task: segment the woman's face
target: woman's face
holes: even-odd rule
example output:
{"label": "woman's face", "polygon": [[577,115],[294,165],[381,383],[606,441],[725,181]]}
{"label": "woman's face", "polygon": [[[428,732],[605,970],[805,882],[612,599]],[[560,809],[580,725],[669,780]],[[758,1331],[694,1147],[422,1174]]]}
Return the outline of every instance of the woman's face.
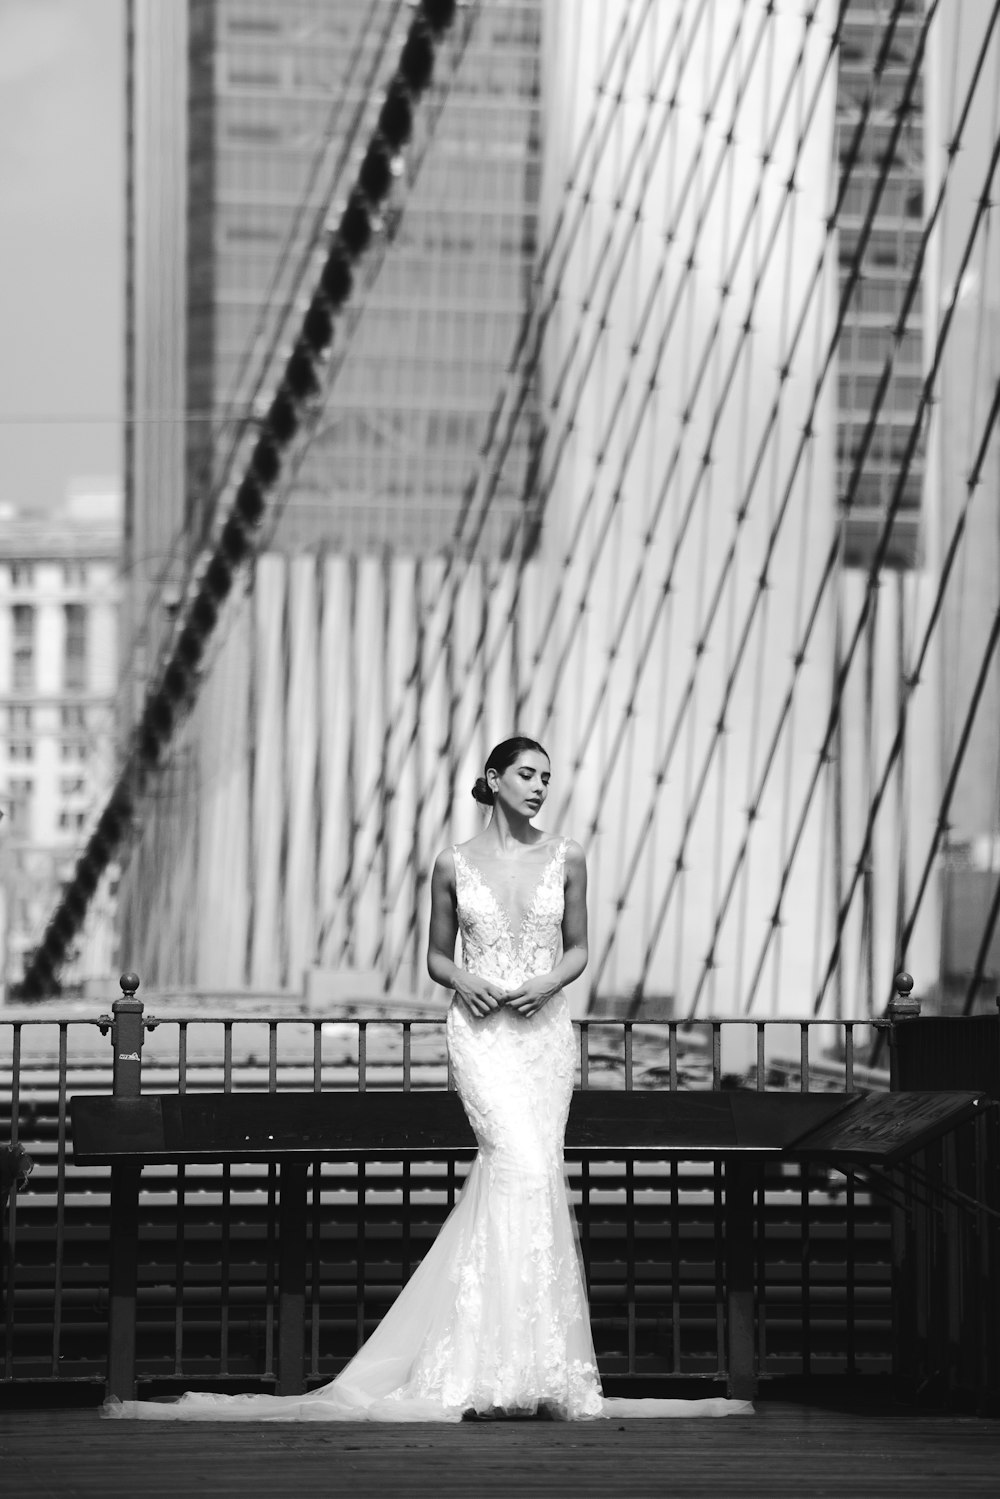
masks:
{"label": "woman's face", "polygon": [[546,798],[550,777],[549,759],[543,753],[536,751],[524,751],[501,775],[492,770],[487,773],[487,779],[498,801],[502,803],[508,811],[530,819],[537,815]]}

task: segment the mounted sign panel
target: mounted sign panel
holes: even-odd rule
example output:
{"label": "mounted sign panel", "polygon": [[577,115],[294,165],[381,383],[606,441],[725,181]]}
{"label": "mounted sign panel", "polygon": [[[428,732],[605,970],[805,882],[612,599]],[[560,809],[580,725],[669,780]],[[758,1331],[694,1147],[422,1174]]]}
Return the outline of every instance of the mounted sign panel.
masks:
{"label": "mounted sign panel", "polygon": [[819,1126],[795,1142],[789,1153],[793,1157],[837,1164],[892,1165],[972,1118],[985,1103],[979,1094],[969,1092],[898,1092],[861,1095],[855,1108]]}

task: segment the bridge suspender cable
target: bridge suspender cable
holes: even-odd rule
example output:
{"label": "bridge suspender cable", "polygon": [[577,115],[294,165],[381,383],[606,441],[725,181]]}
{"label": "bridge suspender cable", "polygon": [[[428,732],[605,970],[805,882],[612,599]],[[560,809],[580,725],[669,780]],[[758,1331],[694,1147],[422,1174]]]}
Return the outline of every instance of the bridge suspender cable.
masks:
{"label": "bridge suspender cable", "polygon": [[271,494],[279,480],[286,451],[300,427],[306,409],[321,390],[321,367],[333,343],[335,318],[353,293],[354,267],[369,248],[374,234],[373,220],[393,184],[393,160],[412,136],[414,106],[432,80],[438,43],[455,19],[456,0],[420,0],[381,108],[378,121],[332,241],[331,247],[245,472],[220,530],[197,591],[185,608],[169,657],[149,688],[119,778],[36,949],[28,959],[18,993],[23,999],[37,999],[51,991],[101,878],[129,830],[140,798],[151,782],[180,721],[191,704],[197,671],[239,570],[255,550],[255,534],[264,519]]}

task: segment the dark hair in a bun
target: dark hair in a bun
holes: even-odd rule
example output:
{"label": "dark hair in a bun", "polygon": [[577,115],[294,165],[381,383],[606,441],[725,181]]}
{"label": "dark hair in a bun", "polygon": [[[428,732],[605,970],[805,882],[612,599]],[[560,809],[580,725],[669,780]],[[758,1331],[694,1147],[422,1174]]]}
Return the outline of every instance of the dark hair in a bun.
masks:
{"label": "dark hair in a bun", "polygon": [[[547,751],[537,741],[525,736],[515,736],[500,743],[494,747],[486,761],[485,771],[494,770],[501,776],[525,751],[535,751],[549,758]],[[475,800],[484,806],[493,806],[495,798],[486,778],[482,776],[477,779],[471,793]]]}

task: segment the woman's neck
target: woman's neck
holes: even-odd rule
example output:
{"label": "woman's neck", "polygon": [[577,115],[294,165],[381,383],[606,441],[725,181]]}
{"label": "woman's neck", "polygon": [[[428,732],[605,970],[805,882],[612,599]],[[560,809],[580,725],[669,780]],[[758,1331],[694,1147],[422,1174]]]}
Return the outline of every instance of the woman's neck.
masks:
{"label": "woman's neck", "polygon": [[499,804],[495,804],[490,822],[484,831],[484,836],[495,846],[497,853],[505,856],[521,848],[537,843],[543,835],[525,818],[511,815]]}

